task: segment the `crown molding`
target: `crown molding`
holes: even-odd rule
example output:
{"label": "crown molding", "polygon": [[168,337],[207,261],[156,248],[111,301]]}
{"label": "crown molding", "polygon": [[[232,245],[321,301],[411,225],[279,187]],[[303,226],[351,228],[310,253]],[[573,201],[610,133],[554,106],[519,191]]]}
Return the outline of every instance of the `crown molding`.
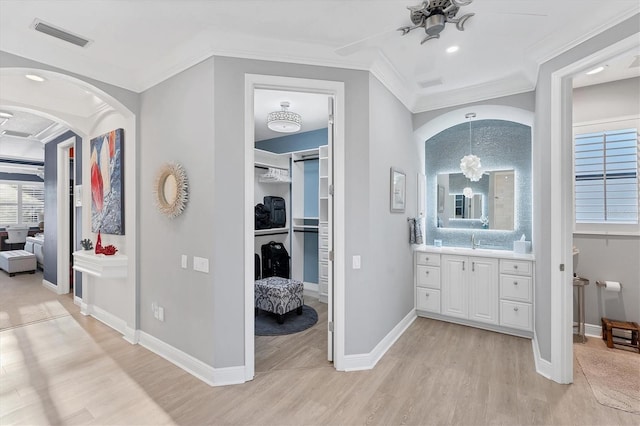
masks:
{"label": "crown molding", "polygon": [[410,111],[413,112],[412,108],[415,101],[415,97],[408,88],[409,84],[401,75],[396,68],[382,51],[378,49],[377,58],[373,63],[369,71],[376,78]]}

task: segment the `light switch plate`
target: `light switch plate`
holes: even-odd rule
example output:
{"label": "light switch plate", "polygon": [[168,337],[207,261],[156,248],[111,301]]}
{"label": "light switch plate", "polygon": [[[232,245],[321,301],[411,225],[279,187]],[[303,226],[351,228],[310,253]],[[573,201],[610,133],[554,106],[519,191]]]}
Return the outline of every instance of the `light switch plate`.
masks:
{"label": "light switch plate", "polygon": [[352,268],[355,269],[360,269],[361,267],[361,256],[359,255],[354,255],[352,259]]}
{"label": "light switch plate", "polygon": [[182,255],[181,258],[181,266],[183,269],[187,269],[188,265],[187,266],[188,259],[187,255]]}
{"label": "light switch plate", "polygon": [[209,272],[209,262],[207,258],[203,258],[195,256],[194,255],[193,262],[193,269],[196,271],[207,273]]}

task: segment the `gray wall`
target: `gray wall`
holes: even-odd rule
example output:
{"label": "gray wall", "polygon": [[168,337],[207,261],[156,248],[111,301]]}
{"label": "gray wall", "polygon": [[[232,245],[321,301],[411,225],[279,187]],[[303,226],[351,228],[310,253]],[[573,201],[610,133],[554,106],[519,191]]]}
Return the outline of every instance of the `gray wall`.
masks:
{"label": "gray wall", "polygon": [[[511,231],[472,229],[454,229],[437,227],[437,202],[428,202],[426,218],[427,244],[433,244],[433,239],[441,239],[444,246],[456,246],[469,247],[471,234],[475,235],[482,245],[500,249],[512,250],[514,241],[524,234],[527,240],[531,241],[532,223],[531,152],[531,128],[522,124],[501,120],[478,120],[471,123],[472,152],[479,156],[484,170],[515,170],[515,217],[517,227]],[[460,158],[469,153],[469,123],[463,123],[450,128],[436,135],[425,142],[425,172],[427,179],[427,200],[437,200],[437,175],[443,173],[459,173]],[[481,181],[486,181],[488,177],[483,177]]]}
{"label": "gray wall", "polygon": [[[551,328],[560,324],[551,324],[551,293],[552,271],[557,271],[557,265],[552,265],[550,236],[551,225],[548,213],[551,205],[550,187],[561,183],[551,181],[551,168],[548,160],[551,155],[551,76],[555,72],[616,43],[640,32],[640,16],[636,14],[625,21],[607,30],[543,64],[539,70],[536,93],[536,107],[534,140],[533,144],[534,150],[534,243],[536,247],[535,331],[541,355],[544,360],[551,360]],[[565,88],[565,93],[571,100],[571,88]],[[563,135],[565,141],[571,141],[571,135]],[[569,120],[571,120],[571,111],[566,111]]]}
{"label": "gray wall", "polygon": [[639,100],[640,88],[640,77],[639,77],[573,89],[573,123],[580,123],[604,120],[611,118],[616,118],[632,116],[640,116],[640,104]]}
{"label": "gray wall", "polygon": [[[216,320],[233,329],[232,323],[243,324],[243,317],[226,319],[217,315],[215,287],[242,287],[242,266],[232,266],[234,250],[225,251],[225,247],[242,244],[244,234],[241,228],[223,236],[221,229],[234,226],[233,222],[242,223],[241,204],[243,189],[235,189],[235,182],[242,182],[243,168],[222,170],[219,164],[225,164],[225,154],[218,155],[219,146],[214,143],[214,59],[209,59],[145,91],[141,96],[139,160],[139,271],[139,329],[211,365],[216,361],[214,353],[219,347],[214,346]],[[184,165],[189,181],[189,199],[185,212],[176,218],[169,219],[161,215],[155,207],[153,188],[158,169],[166,162],[176,162]],[[211,274],[193,271],[193,256],[209,258]],[[151,309],[152,301],[165,308],[165,322],[156,320]],[[236,141],[223,140],[220,145],[242,148],[243,138]],[[188,269],[181,269],[181,254],[189,255]],[[234,219],[220,218],[218,211],[228,212]],[[237,304],[238,311],[242,311],[241,294]],[[224,300],[218,302],[234,304],[233,300]],[[236,358],[233,365],[243,364]]]}
{"label": "gray wall", "polygon": [[44,212],[45,222],[45,227],[44,231],[45,239],[43,250],[44,261],[43,266],[43,278],[51,284],[57,285],[57,241],[59,237],[67,238],[69,231],[68,229],[62,230],[57,230],[57,187],[58,183],[57,178],[57,145],[71,138],[76,138],[76,143],[80,143],[81,139],[74,133],[69,131],[49,142],[44,146],[45,172],[44,182],[45,198]]}
{"label": "gray wall", "polygon": [[[243,230],[243,216],[236,212],[243,211],[244,178],[242,174],[244,167],[244,73],[340,81],[345,83],[346,105],[346,185],[344,189],[347,201],[346,234],[346,253],[339,254],[350,260],[353,254],[365,253],[371,231],[363,217],[368,217],[369,194],[362,190],[362,183],[368,180],[369,141],[368,136],[369,115],[368,72],[222,57],[215,57],[215,142],[214,178],[211,183],[214,194],[220,194],[227,208],[216,210],[211,222],[213,234],[220,243],[215,245],[213,253],[214,265],[212,276],[214,284],[214,303],[215,320],[213,338],[216,349],[216,368],[243,364],[244,349],[243,338],[243,267],[244,263],[243,236],[247,230]],[[347,342],[346,353],[367,353],[373,348],[371,335],[380,333],[370,327],[364,330],[353,329],[350,325],[353,316],[368,314],[369,310],[362,312],[350,308],[350,300],[347,296],[346,338]],[[346,270],[346,289],[356,280],[355,273],[364,271],[370,260],[364,259],[365,265],[361,271]],[[364,298],[382,296],[365,293]],[[390,330],[394,325],[388,324],[386,328]]]}
{"label": "gray wall", "polygon": [[[362,255],[362,270],[350,270],[351,257],[346,258],[348,277],[346,285],[347,317],[347,354],[370,352],[414,307],[413,262],[407,218],[417,216],[417,175],[421,166],[412,137],[411,114],[375,77],[369,76],[369,142],[366,148],[347,156],[347,171],[362,163],[362,169],[369,173],[359,178],[359,191],[368,198],[366,212],[354,217],[355,212],[346,211],[350,220],[360,220],[364,235],[354,234],[347,228],[347,240],[362,239],[364,243],[359,252],[352,253]],[[404,213],[390,213],[390,171],[391,167],[399,168],[406,173],[406,209]],[[348,194],[347,200],[356,194]]]}
{"label": "gray wall", "polygon": [[[601,316],[627,321],[640,322],[640,264],[630,259],[640,259],[640,236],[610,236],[575,234],[573,244],[580,250],[577,274],[590,280],[590,285],[585,288],[585,301],[586,323],[599,326]],[[582,123],[640,115],[640,77],[574,89],[573,94],[573,123]],[[612,293],[604,291],[595,285],[595,280],[611,280],[623,283],[622,293]],[[577,310],[574,305],[574,316],[577,320]]]}

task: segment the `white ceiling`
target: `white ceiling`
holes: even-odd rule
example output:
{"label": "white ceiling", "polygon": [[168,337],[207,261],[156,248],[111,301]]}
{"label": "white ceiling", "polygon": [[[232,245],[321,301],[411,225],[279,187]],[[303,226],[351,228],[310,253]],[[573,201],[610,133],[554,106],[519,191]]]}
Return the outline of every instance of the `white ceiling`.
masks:
{"label": "white ceiling", "polygon": [[[457,14],[476,13],[467,22],[462,33],[449,23],[439,39],[420,44],[425,32],[416,30],[403,37],[396,29],[410,24],[408,6],[418,5],[420,0],[229,0],[204,1],[200,0],[91,0],[0,0],[0,49],[5,51],[138,92],[143,91],[213,54],[367,70],[371,70],[413,113],[534,90],[540,64],[640,11],[640,3],[636,0],[475,0]],[[42,84],[26,80],[20,70],[0,69],[0,109],[29,112],[35,105],[47,117],[70,118],[66,122],[90,119],[110,108],[103,100],[74,83],[52,77]],[[326,97],[266,91],[256,97],[256,141],[280,136],[266,129],[265,118],[268,112],[279,109],[280,101],[289,100],[292,109],[303,116],[303,132],[326,126]],[[577,76],[573,84],[580,86],[639,76],[638,59],[640,50],[610,62],[604,72],[593,76]],[[31,28],[36,18],[89,39],[91,43],[84,49],[37,32]],[[444,50],[451,45],[459,45],[459,52],[448,54]],[[66,130],[64,122],[56,130]]]}
{"label": "white ceiling", "polygon": [[[403,37],[396,28],[411,24],[406,6],[418,4],[418,0],[358,0],[254,1],[150,0],[146,1],[2,0],[0,4],[0,49],[139,92],[213,54],[225,55],[371,70],[412,111],[417,112],[535,89],[538,65],[640,10],[638,0],[563,0],[476,0],[461,11],[476,14],[466,23],[464,33],[449,23],[439,39],[420,44],[424,34],[417,30]],[[77,47],[34,31],[30,26],[36,18],[92,40],[86,48]],[[446,54],[444,49],[453,44],[461,46],[456,54]]]}

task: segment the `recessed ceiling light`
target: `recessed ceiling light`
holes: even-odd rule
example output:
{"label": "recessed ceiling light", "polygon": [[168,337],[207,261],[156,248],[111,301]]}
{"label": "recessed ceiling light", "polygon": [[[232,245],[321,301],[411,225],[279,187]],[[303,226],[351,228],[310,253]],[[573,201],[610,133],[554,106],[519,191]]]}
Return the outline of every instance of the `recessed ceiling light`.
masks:
{"label": "recessed ceiling light", "polygon": [[585,73],[588,75],[593,75],[602,72],[605,68],[604,66],[600,66],[598,67],[593,69]]}
{"label": "recessed ceiling light", "polygon": [[458,51],[459,50],[459,46],[453,45],[455,46],[451,46],[448,48],[446,50],[447,53],[453,53]]}
{"label": "recessed ceiling light", "polygon": [[33,81],[40,82],[44,82],[45,80],[45,78],[35,74],[26,74],[25,77]]}
{"label": "recessed ceiling light", "polygon": [[0,112],[0,117],[5,118],[12,118],[13,116],[13,114],[9,112],[1,111]]}

